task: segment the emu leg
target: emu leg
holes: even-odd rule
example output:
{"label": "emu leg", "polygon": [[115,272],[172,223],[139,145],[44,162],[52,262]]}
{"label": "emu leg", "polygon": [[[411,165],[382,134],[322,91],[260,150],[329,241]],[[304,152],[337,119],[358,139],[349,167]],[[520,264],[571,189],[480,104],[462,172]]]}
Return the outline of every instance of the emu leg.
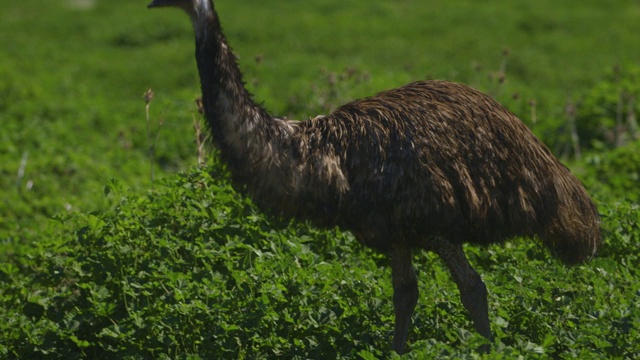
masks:
{"label": "emu leg", "polygon": [[392,348],[396,353],[401,354],[403,353],[412,316],[418,300],[418,289],[416,276],[412,265],[411,250],[406,247],[394,247],[391,252],[390,260],[392,272],[392,282],[394,291],[393,300],[395,312],[395,324]]}
{"label": "emu leg", "polygon": [[437,248],[436,253],[442,258],[449,269],[459,289],[462,303],[469,313],[471,317],[477,332],[488,339],[492,338],[488,313],[487,291],[486,287],[478,273],[471,267],[464,253],[461,245],[457,245],[446,242]]}

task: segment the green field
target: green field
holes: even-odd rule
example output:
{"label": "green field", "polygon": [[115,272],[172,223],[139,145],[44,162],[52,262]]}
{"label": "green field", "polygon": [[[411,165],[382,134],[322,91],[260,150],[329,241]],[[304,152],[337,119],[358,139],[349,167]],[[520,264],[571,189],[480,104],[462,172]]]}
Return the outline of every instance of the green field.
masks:
{"label": "green field", "polygon": [[[191,25],[178,11],[148,11],[144,0],[25,0],[0,4],[0,198],[0,359],[50,359],[382,358],[395,356],[389,351],[393,322],[391,276],[384,258],[358,245],[349,233],[320,229],[263,216],[249,200],[232,191],[225,169],[211,152],[205,169],[199,168],[193,123],[200,118],[193,102],[199,95]],[[640,350],[640,131],[637,126],[640,109],[640,3],[636,1],[496,1],[486,4],[463,0],[444,2],[408,0],[392,2],[349,1],[219,0],[216,5],[228,38],[240,60],[249,90],[274,114],[303,119],[327,112],[347,101],[420,79],[445,79],[465,83],[490,94],[516,113],[583,181],[602,212],[605,244],[595,261],[573,268],[564,267],[533,240],[521,239],[493,248],[466,247],[466,253],[489,287],[489,304],[495,340],[488,355],[476,351],[486,341],[476,333],[458,298],[458,292],[439,260],[429,253],[416,256],[421,295],[410,334],[410,358],[639,358]],[[143,95],[148,88],[154,91],[147,120]]]}

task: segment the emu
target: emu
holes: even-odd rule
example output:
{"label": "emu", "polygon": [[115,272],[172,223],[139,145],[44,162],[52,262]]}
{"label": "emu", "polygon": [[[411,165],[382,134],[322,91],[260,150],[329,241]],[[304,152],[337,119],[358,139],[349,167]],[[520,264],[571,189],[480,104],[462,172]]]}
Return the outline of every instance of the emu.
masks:
{"label": "emu", "polygon": [[177,7],[189,14],[195,33],[195,55],[200,78],[204,111],[213,142],[232,175],[232,180],[263,210],[283,217],[306,220],[321,227],[337,227],[350,231],[360,243],[388,255],[392,276],[395,322],[392,350],[403,353],[412,316],[419,297],[416,277],[412,263],[412,251],[421,249],[437,253],[448,268],[459,290],[462,303],[469,313],[477,332],[491,340],[486,286],[464,256],[463,242],[481,245],[503,242],[514,237],[537,237],[565,264],[576,264],[592,259],[601,243],[600,220],[596,207],[579,181],[552,154],[517,117],[487,95],[461,84],[443,81],[419,81],[341,106],[328,115],[302,121],[289,120],[271,116],[264,108],[254,102],[244,85],[237,61],[225,38],[212,0],[153,0],[147,7]]}

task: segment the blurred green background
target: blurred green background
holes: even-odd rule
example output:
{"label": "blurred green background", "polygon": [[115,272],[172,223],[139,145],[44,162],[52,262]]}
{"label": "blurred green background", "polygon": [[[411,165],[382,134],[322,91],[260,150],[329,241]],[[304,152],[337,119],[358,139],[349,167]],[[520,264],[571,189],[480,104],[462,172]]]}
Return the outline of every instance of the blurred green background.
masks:
{"label": "blurred green background", "polygon": [[[640,55],[637,36],[640,32],[640,7],[637,1],[492,1],[485,4],[472,1],[259,1],[235,0],[216,3],[229,40],[238,55],[248,88],[275,114],[296,118],[307,118],[324,113],[346,101],[424,78],[446,79],[466,83],[494,95],[531,125],[531,100],[536,100],[536,121],[543,124],[534,129],[553,149],[557,122],[562,122],[567,101],[578,101],[614,67],[636,66]],[[2,201],[0,229],[13,231],[35,226],[47,217],[69,208],[88,210],[101,209],[100,189],[109,178],[118,178],[133,188],[144,189],[150,185],[150,169],[143,94],[148,87],[157,94],[150,108],[158,176],[179,171],[194,163],[195,149],[192,126],[193,100],[200,93],[195,66],[191,29],[187,19],[176,11],[147,10],[145,1],[51,0],[3,1],[0,28],[0,115],[2,127],[0,149]]]}
{"label": "blurred green background", "polygon": [[[607,226],[620,242],[615,248],[626,254],[637,254],[637,204],[640,199],[640,148],[637,115],[640,110],[640,2],[636,0],[442,1],[220,0],[215,3],[228,39],[238,57],[249,89],[273,114],[302,119],[328,112],[345,102],[420,79],[443,79],[465,83],[486,92],[515,112],[580,178],[606,215]],[[114,220],[115,188],[140,196],[156,190],[159,179],[194,185],[177,175],[192,171],[198,160],[193,124],[199,118],[193,101],[200,95],[191,25],[179,11],[147,10],[145,0],[24,0],[0,2],[0,265],[0,281],[17,287],[3,308],[9,314],[24,294],[40,293],[38,285],[26,285],[26,278],[37,279],[42,270],[29,262],[42,257],[57,263],[65,250],[54,250],[85,229],[66,223],[65,233],[51,225],[70,215],[88,219],[89,229],[102,228],[94,216]],[[148,121],[143,93],[153,89]],[[610,252],[600,265],[621,260]],[[374,284],[380,273],[360,274]],[[621,298],[638,300],[631,287]],[[477,256],[501,257],[502,252],[476,253]],[[25,272],[19,282],[11,269]],[[314,235],[332,239],[331,232]],[[231,192],[223,183],[217,191]],[[614,322],[630,318],[622,313]],[[638,268],[632,261],[626,269]]]}

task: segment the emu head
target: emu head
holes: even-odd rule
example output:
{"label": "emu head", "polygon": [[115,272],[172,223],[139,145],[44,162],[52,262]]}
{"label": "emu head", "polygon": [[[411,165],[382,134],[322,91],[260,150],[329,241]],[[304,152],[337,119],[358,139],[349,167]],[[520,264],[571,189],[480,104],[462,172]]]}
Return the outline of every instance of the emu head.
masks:
{"label": "emu head", "polygon": [[204,23],[205,19],[213,17],[215,13],[214,11],[213,0],[154,0],[146,7],[150,8],[172,7],[181,9],[187,13],[191,19],[197,34],[200,27]]}
{"label": "emu head", "polygon": [[148,3],[148,8],[163,7],[175,7],[180,8],[188,12],[191,10],[195,9],[200,1],[196,0],[153,0],[149,5]]}

